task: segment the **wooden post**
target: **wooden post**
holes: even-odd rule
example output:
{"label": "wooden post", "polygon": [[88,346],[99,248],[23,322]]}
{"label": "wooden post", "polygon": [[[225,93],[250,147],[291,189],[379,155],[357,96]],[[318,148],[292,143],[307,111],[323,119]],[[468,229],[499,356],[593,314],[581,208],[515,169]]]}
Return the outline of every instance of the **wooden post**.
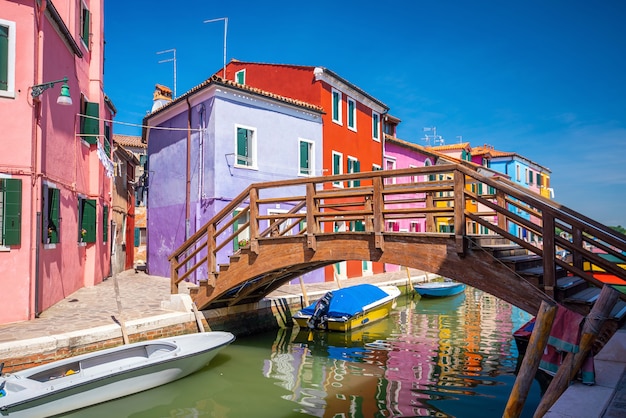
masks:
{"label": "wooden post", "polygon": [[535,325],[532,332],[527,349],[506,406],[503,416],[505,418],[512,418],[519,417],[522,411],[545,348],[548,340],[557,309],[556,303],[552,302],[542,301],[536,319]]}
{"label": "wooden post", "polygon": [[117,276],[118,275],[114,275],[114,288],[116,296],[116,301],[119,314],[120,317],[118,322],[121,328],[122,335],[124,344],[129,344],[129,339],[123,318],[122,313],[122,307]]}
{"label": "wooden post", "polygon": [[549,297],[554,298],[554,291],[556,283],[555,262],[555,227],[553,215],[552,213],[545,212],[542,214],[543,224],[542,232],[543,236],[543,247],[544,291]]}
{"label": "wooden post", "polygon": [[299,279],[300,284],[304,300],[305,307],[308,306],[309,306],[309,302],[307,293],[306,289],[302,276],[300,276]]}
{"label": "wooden post", "polygon": [[534,418],[539,418],[544,416],[557,400],[565,391],[579,370],[593,345],[595,339],[605,320],[613,308],[619,296],[619,292],[609,285],[605,285],[591,311],[585,319],[579,344],[579,351],[576,353],[568,353],[563,362],[559,367],[547,390],[542,397],[539,405],[534,414]]}
{"label": "wooden post", "polygon": [[406,266],[406,271],[408,282],[410,288],[410,292],[414,291],[413,290],[413,287],[411,277],[408,266]]}
{"label": "wooden post", "polygon": [[466,233],[465,212],[465,175],[458,171],[454,171],[454,229],[456,248],[456,252],[461,255],[464,255],[466,251],[465,238]]}

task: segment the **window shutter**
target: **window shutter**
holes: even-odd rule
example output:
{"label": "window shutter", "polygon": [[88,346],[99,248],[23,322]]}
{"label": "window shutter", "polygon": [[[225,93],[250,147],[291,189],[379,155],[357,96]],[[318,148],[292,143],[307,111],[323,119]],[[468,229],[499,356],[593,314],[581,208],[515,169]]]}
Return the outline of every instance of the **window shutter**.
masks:
{"label": "window shutter", "polygon": [[379,135],[379,127],[378,129],[379,121],[378,116],[377,114],[373,114],[372,117],[372,128],[373,132],[372,137],[376,139],[378,139]]}
{"label": "window shutter", "polygon": [[104,205],[106,206],[103,206],[103,241],[107,243],[108,237],[108,206]]}
{"label": "window shutter", "polygon": [[50,226],[50,195],[48,186],[43,183],[42,188],[42,224],[41,235],[42,243],[47,243],[48,237],[48,231]]}
{"label": "window shutter", "polygon": [[83,123],[83,139],[87,142],[91,144],[96,144],[98,140],[99,130],[99,104],[97,103],[85,102],[85,115],[90,116],[89,118],[85,117]]}
{"label": "window shutter", "polygon": [[236,73],[236,78],[237,78],[236,82],[239,84],[245,84],[245,73],[244,71],[240,71]]}
{"label": "window shutter", "polygon": [[139,247],[140,243],[140,229],[136,227],[135,226],[134,233],[134,247]]}
{"label": "window shutter", "polygon": [[111,145],[110,130],[110,126],[107,124],[105,124],[104,127],[105,132],[104,133],[105,138],[104,145],[104,150],[107,156],[111,158]]}
{"label": "window shutter", "polygon": [[[360,161],[356,160],[355,160],[353,164],[355,173],[359,173],[360,171]],[[355,180],[353,184],[354,184],[354,187],[360,187],[360,180]]]}
{"label": "window shutter", "polygon": [[355,106],[355,102],[353,101],[348,101],[348,123],[349,127],[354,127],[355,123],[354,122]]}
{"label": "window shutter", "polygon": [[0,193],[4,194],[5,209],[4,216],[4,223],[5,223],[3,240],[5,245],[17,245],[21,244],[21,209],[22,181],[19,179],[12,179],[8,178],[0,180]]}
{"label": "window shutter", "polygon": [[87,8],[83,9],[83,21],[82,34],[82,38],[84,42],[87,46],[89,46],[89,42],[90,22],[90,12]]}
{"label": "window shutter", "polygon": [[5,26],[0,26],[0,90],[8,91],[8,74],[9,40],[8,38],[9,34],[9,28]]}
{"label": "window shutter", "polygon": [[237,128],[237,164],[244,165],[248,165],[248,158],[247,160],[248,155],[247,130],[242,128]]}
{"label": "window shutter", "polygon": [[[233,251],[237,251],[239,248],[239,243],[238,234],[234,234],[233,245]],[[238,219],[234,221],[233,226],[233,233],[234,233],[238,230],[239,226],[239,219]],[[237,210],[233,212],[233,217],[235,217],[241,212]]]}
{"label": "window shutter", "polygon": [[85,199],[81,201],[83,205],[81,228],[86,230],[86,233],[82,240],[85,242],[96,242],[96,200],[90,199]]}
{"label": "window shutter", "polygon": [[310,160],[309,151],[309,143],[304,141],[300,141],[300,174],[310,174],[310,167],[309,158]]}
{"label": "window shutter", "polygon": [[339,115],[340,97],[338,92],[333,92],[332,95],[333,102],[332,106],[333,116],[332,114],[333,120],[339,120]]}

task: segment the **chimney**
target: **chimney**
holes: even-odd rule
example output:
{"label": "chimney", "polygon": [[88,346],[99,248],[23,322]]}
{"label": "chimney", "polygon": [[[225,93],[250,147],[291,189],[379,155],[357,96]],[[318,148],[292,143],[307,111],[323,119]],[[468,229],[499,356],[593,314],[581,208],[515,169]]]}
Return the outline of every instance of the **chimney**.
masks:
{"label": "chimney", "polygon": [[164,85],[156,84],[155,89],[153,96],[153,104],[151,112],[153,112],[168,104],[172,101],[172,90]]}

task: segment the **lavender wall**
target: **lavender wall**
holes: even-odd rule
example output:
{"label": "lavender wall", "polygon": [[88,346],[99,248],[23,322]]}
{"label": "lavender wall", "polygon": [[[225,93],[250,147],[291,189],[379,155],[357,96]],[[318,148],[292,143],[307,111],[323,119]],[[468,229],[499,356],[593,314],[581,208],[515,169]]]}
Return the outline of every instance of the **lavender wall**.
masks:
{"label": "lavender wall", "polygon": [[[202,92],[191,99],[191,124],[192,128],[190,169],[191,173],[190,198],[189,234],[193,234],[251,183],[297,178],[299,166],[299,138],[314,142],[315,175],[321,175],[322,128],[320,115],[231,89],[221,87]],[[153,275],[170,276],[168,256],[185,241],[185,217],[187,138],[187,131],[171,131],[151,130],[148,142],[150,181],[147,210],[148,239],[147,252],[148,271]],[[241,125],[254,130],[256,135],[258,170],[234,167],[236,125]],[[187,106],[176,105],[167,110],[166,121],[158,125],[165,127],[187,127]],[[232,251],[232,246],[227,245],[218,256],[218,262],[227,262],[227,257]],[[287,192],[294,195],[303,194],[305,189],[295,187]],[[207,277],[208,271],[201,271],[196,278]],[[288,210],[290,207],[281,204],[281,208],[272,208]],[[275,195],[269,191],[263,197]]]}

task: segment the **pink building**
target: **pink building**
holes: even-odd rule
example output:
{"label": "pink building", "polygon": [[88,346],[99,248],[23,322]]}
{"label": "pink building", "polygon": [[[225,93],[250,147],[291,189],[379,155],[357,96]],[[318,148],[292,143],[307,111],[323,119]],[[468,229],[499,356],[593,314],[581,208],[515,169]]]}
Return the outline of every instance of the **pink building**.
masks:
{"label": "pink building", "polygon": [[109,225],[111,206],[112,165],[110,158],[111,121],[115,109],[103,92],[103,0],[86,0],[69,2],[0,0],[0,124],[3,133],[0,137],[0,278],[2,285],[0,296],[0,324],[33,319],[41,312],[83,287],[97,284],[110,274]]}

